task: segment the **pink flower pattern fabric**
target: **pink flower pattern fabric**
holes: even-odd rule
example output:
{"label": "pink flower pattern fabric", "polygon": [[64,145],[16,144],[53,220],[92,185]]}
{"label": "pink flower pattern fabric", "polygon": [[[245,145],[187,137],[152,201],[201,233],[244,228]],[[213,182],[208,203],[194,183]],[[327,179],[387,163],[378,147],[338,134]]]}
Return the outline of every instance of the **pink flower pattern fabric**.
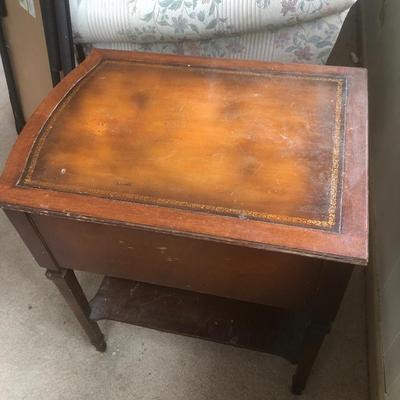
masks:
{"label": "pink flower pattern fabric", "polygon": [[219,57],[269,60],[289,62],[325,63],[334,44],[348,10],[356,0],[70,0],[73,29],[76,41],[96,47],[130,50],[150,51]]}

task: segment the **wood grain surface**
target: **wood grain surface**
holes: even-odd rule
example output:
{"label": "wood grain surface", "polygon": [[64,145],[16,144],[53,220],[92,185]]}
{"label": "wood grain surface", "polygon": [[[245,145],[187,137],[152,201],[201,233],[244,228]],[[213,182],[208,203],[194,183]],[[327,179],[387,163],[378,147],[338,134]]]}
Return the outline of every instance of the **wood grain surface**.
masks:
{"label": "wood grain surface", "polygon": [[366,264],[368,257],[368,221],[367,94],[365,70],[352,68],[280,64],[96,50],[54,89],[34,113],[12,151],[0,182],[0,205],[13,209],[138,228],[177,235],[330,259],[351,263]]}
{"label": "wood grain surface", "polygon": [[340,202],[344,107],[346,78],[282,73],[257,72],[119,61],[105,61],[87,75],[58,106],[39,136],[20,184],[24,185],[173,207],[177,207],[284,223],[311,226],[321,229],[338,229],[340,222]]}

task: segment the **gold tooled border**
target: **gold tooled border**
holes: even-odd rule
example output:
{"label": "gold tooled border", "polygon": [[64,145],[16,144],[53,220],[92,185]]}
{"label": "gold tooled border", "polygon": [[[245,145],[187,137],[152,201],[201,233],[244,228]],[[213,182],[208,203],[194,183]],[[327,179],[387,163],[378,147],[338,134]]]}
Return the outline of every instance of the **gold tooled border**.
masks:
{"label": "gold tooled border", "polygon": [[[346,81],[345,77],[311,75],[266,71],[247,71],[231,69],[222,69],[192,66],[191,69],[204,70],[208,72],[239,74],[258,76],[273,76],[277,78],[335,82],[337,86],[336,92],[335,121],[333,136],[333,148],[328,212],[326,219],[309,219],[301,217],[271,214],[249,210],[244,210],[162,198],[157,198],[130,193],[112,192],[94,189],[87,190],[78,186],[48,182],[32,178],[42,148],[55,122],[62,111],[95,71],[97,72],[107,64],[120,63],[132,63],[132,61],[114,60],[104,60],[92,70],[80,81],[70,91],[55,110],[38,136],[32,150],[24,171],[17,185],[35,187],[42,189],[46,189],[105,197],[127,201],[133,201],[162,206],[176,207],[201,211],[210,211],[218,214],[234,216],[284,224],[306,226],[327,230],[340,229],[340,208],[341,183],[339,179],[343,165],[344,117],[346,86]],[[135,64],[150,64],[154,67],[163,68],[185,68],[184,65],[166,65],[140,61]]]}

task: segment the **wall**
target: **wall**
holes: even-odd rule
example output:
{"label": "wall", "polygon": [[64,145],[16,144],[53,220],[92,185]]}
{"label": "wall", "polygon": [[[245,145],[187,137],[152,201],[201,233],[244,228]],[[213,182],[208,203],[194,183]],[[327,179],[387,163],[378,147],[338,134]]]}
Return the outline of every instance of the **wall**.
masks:
{"label": "wall", "polygon": [[365,44],[366,59],[369,70],[370,108],[371,206],[371,258],[368,281],[368,286],[370,313],[370,341],[372,398],[381,398],[386,390],[387,400],[400,400],[400,222],[400,71],[400,0],[364,0]]}
{"label": "wall", "polygon": [[7,17],[3,18],[3,26],[4,32],[9,48],[9,52],[17,87],[21,100],[24,115],[27,120],[40,102],[46,95],[52,87],[50,72],[40,10],[39,0],[34,1],[36,13],[36,18],[34,18],[25,10],[20,6],[18,0],[6,0]]}

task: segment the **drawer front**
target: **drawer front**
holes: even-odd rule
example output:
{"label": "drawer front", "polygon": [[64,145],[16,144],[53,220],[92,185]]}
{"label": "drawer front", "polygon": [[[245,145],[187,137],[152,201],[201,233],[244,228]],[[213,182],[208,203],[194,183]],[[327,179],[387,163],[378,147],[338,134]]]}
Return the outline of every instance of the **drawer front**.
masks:
{"label": "drawer front", "polygon": [[45,241],[60,266],[65,268],[100,273],[105,275],[129,279],[247,301],[290,309],[302,309],[314,293],[321,267],[320,260],[292,255],[242,247],[237,245],[223,244],[207,240],[180,237],[167,234],[110,225],[37,215],[32,215],[33,219]]}

